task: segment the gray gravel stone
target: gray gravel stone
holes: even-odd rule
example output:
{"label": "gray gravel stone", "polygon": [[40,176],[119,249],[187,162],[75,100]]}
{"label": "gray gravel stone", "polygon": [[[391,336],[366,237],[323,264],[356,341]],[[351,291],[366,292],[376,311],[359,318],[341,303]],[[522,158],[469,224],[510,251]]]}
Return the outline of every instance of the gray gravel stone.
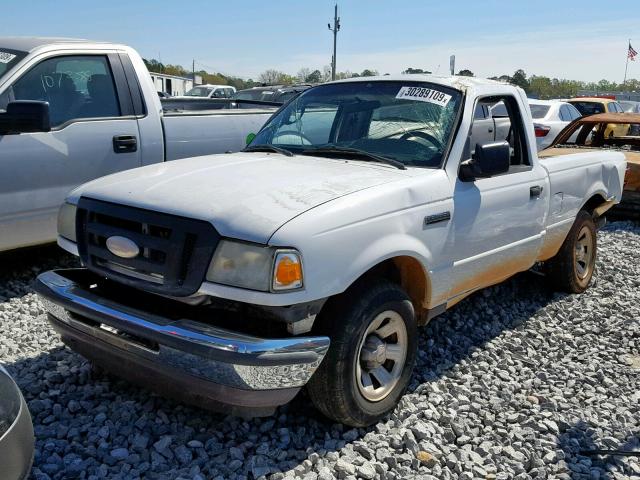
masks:
{"label": "gray gravel stone", "polygon": [[112,457],[118,460],[122,460],[128,457],[129,455],[129,451],[125,448],[119,448],[112,450],[110,453]]}
{"label": "gray gravel stone", "polygon": [[376,475],[376,471],[374,467],[368,462],[366,462],[356,468],[357,475],[358,477],[366,480],[370,480],[374,479]]}
{"label": "gray gravel stone", "polygon": [[[0,258],[0,360],[16,378],[30,407],[37,440],[32,478],[45,480],[82,479],[213,479],[246,480],[258,478],[322,480],[367,478],[400,479],[622,479],[640,478],[640,464],[636,459],[588,457],[582,451],[598,448],[640,450],[640,364],[635,361],[640,357],[640,228],[632,223],[612,223],[598,234],[599,255],[594,283],[582,296],[549,292],[544,278],[526,273],[470,297],[420,330],[418,359],[409,390],[391,416],[369,429],[354,429],[318,420],[302,396],[270,418],[245,420],[211,413],[167,400],[112,376],[93,371],[83,358],[64,347],[45,319],[42,304],[30,289],[36,273],[57,266],[74,266],[74,262],[54,248],[31,251],[28,256],[10,254]],[[430,453],[434,458],[421,463],[422,451]]]}

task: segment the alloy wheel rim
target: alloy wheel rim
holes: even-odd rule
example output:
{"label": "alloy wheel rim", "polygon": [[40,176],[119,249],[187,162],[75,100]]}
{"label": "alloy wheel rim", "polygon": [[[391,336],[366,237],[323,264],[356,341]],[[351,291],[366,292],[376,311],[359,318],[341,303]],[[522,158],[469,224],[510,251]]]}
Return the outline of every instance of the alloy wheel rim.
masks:
{"label": "alloy wheel rim", "polygon": [[585,226],[579,231],[575,247],[574,255],[576,272],[579,279],[583,280],[589,276],[592,267],[593,245],[591,231]]}
{"label": "alloy wheel rim", "polygon": [[377,315],[369,325],[361,339],[356,360],[355,376],[359,391],[366,400],[373,402],[381,401],[391,393],[400,379],[406,362],[408,338],[407,331],[403,318],[398,312],[388,310]]}

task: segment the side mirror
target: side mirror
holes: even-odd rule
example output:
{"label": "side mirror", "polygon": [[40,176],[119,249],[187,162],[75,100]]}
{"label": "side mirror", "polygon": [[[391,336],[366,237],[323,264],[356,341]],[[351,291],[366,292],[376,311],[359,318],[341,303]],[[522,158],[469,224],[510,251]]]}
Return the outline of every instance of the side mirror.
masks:
{"label": "side mirror", "polygon": [[38,132],[47,132],[51,131],[50,120],[49,103],[42,101],[21,100],[8,103],[5,113],[0,113],[0,134],[12,134]]}
{"label": "side mirror", "polygon": [[484,178],[506,173],[510,167],[510,160],[511,156],[509,143],[505,141],[482,144],[477,144],[473,158],[461,163],[460,168],[460,178],[464,181],[472,181],[478,178]]}

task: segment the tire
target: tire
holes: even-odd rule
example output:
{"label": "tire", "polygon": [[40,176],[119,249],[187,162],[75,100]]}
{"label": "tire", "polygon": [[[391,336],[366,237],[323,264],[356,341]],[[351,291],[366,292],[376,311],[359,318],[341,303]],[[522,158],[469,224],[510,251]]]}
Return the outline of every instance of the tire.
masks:
{"label": "tire", "polygon": [[[322,363],[307,385],[307,391],[315,407],[328,418],[353,427],[363,427],[373,424],[395,407],[408,386],[415,362],[417,346],[417,329],[414,308],[407,294],[397,284],[380,280],[363,283],[330,300],[323,310],[314,329],[320,334],[327,334],[331,339],[330,347]],[[382,383],[379,378],[390,381]]]}
{"label": "tire", "polygon": [[570,293],[582,293],[588,288],[594,272],[597,249],[596,227],[592,215],[586,211],[581,210],[578,215],[563,244],[556,256],[546,263],[547,271],[547,277],[555,289]]}

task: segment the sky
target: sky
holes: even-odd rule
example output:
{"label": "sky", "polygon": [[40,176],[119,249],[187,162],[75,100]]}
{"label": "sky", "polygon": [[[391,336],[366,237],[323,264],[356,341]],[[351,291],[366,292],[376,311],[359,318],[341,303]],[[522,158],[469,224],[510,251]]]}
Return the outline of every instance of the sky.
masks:
{"label": "sky", "polygon": [[[456,70],[467,69],[482,77],[509,74],[520,68],[528,74],[591,81],[603,79],[621,82],[624,74],[628,40],[640,52],[640,6],[636,0],[566,2],[562,0],[508,1],[487,0],[395,2],[374,0],[343,0],[338,3],[342,27],[338,35],[337,69],[359,72],[366,68],[393,75],[411,66],[443,74],[448,72],[450,55],[456,55]],[[334,2],[323,0],[166,1],[130,0],[83,1],[75,0],[2,0],[3,13],[0,19],[0,36],[59,36],[118,42],[133,46],[143,57],[160,59],[164,64],[180,64],[189,70],[195,58],[197,69],[256,79],[262,71],[272,68],[294,75],[300,68],[320,69],[331,62],[333,36],[326,26],[333,18]],[[640,57],[629,63],[629,78],[640,78]]]}

